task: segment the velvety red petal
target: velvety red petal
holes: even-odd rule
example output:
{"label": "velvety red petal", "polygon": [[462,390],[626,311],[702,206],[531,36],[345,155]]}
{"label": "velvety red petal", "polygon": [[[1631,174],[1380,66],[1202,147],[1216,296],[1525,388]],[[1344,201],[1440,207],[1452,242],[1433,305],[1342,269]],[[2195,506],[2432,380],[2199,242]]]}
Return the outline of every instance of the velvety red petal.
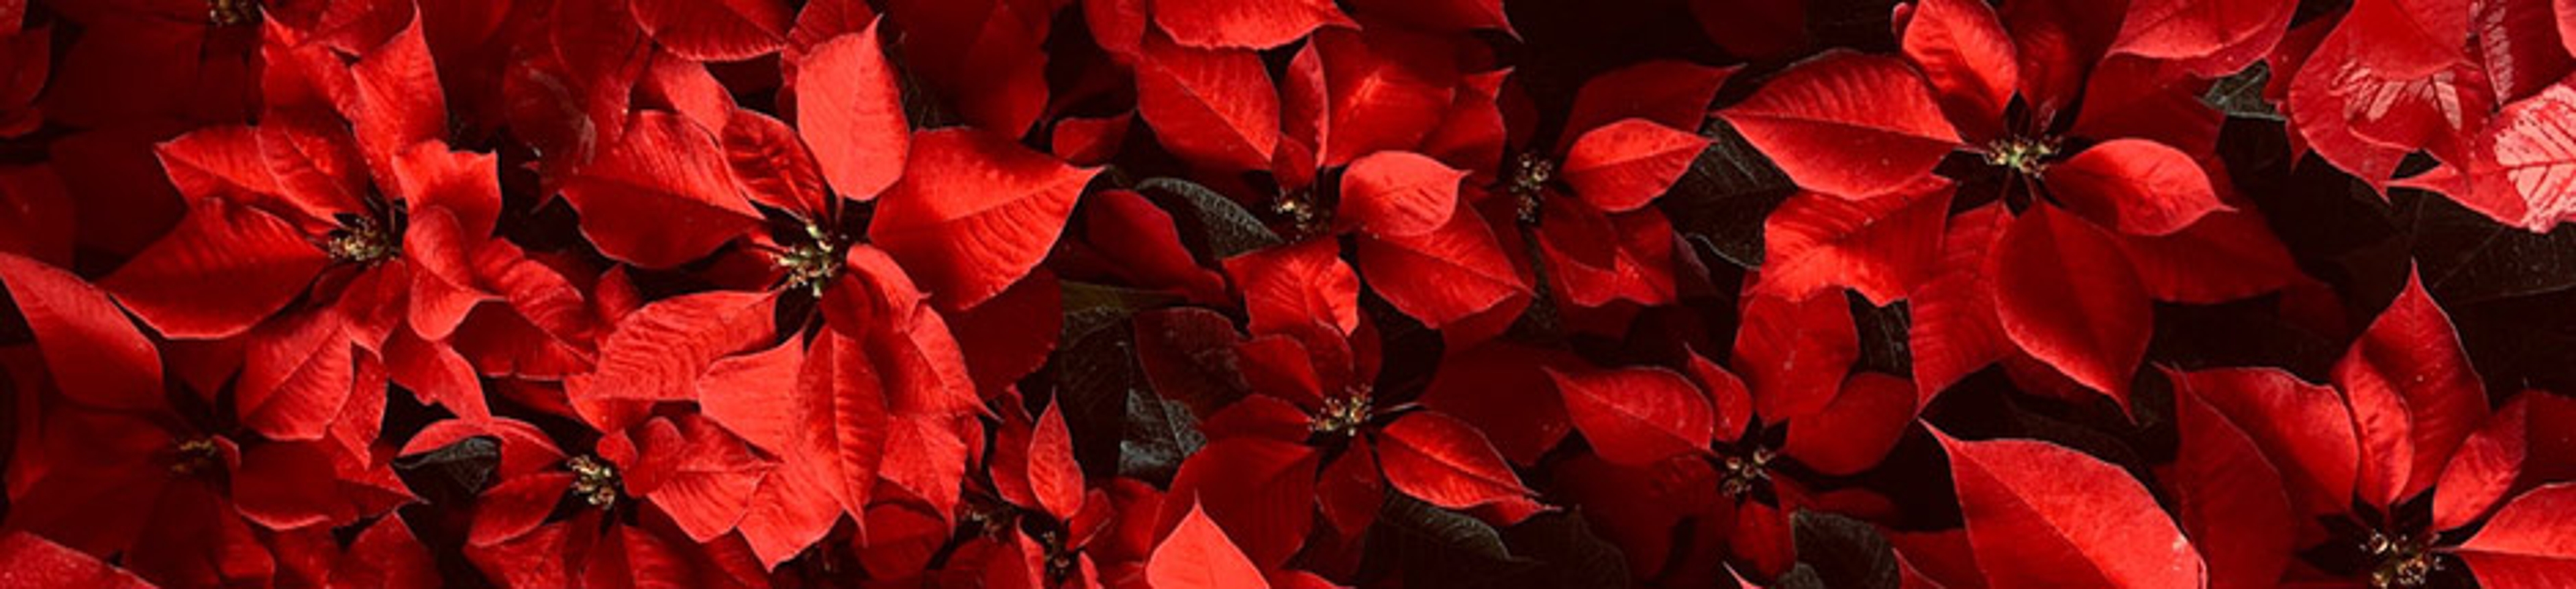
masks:
{"label": "velvety red petal", "polygon": [[27,587],[74,587],[88,589],[146,589],[154,586],[97,558],[24,531],[14,531],[0,537],[0,562],[8,562],[10,571],[0,574],[0,585]]}
{"label": "velvety red petal", "polygon": [[1978,0],[1925,0],[1915,5],[1910,19],[1903,24],[1901,44],[1904,54],[1922,70],[1949,115],[1980,134],[2000,135],[2005,111],[2017,89],[2019,78],[2016,46],[1991,6]]}
{"label": "velvety red petal", "polygon": [[1910,297],[1909,347],[1919,391],[1926,404],[1940,391],[1968,375],[2011,354],[2013,344],[2004,333],[1995,310],[1994,283],[1986,268],[1985,259],[2010,218],[2000,204],[1990,204],[1954,216],[1945,230],[1932,274]]}
{"label": "velvety red petal", "polygon": [[1559,174],[1571,186],[1576,196],[1606,211],[1623,212],[1643,207],[1670,189],[1710,143],[1709,139],[1653,121],[1633,118],[1612,122],[1584,133],[1571,144]]}
{"label": "velvety red petal", "polygon": [[1766,218],[1761,279],[1753,289],[1758,293],[1802,301],[1836,287],[1848,287],[1881,306],[1902,299],[1937,274],[1943,226],[1955,188],[1946,181],[1927,180],[1911,188],[1874,199],[1854,201],[1823,194],[1803,193],[1792,197]]}
{"label": "velvety red petal", "polygon": [[1813,414],[1827,407],[1837,395],[1853,363],[1859,358],[1859,340],[1846,300],[1837,296],[1818,296],[1799,303],[1775,297],[1750,296],[1740,308],[1742,322],[1735,339],[1731,363],[1749,385],[1755,412],[1768,422],[1776,423]]}
{"label": "velvety red petal", "polygon": [[[262,211],[212,200],[199,203],[180,225],[101,282],[127,308],[166,337],[185,339],[214,339],[238,334],[275,312],[301,292],[330,259],[328,255],[287,222]],[[200,289],[206,276],[226,276],[227,288]]]}
{"label": "velvety red petal", "polygon": [[1280,98],[1258,54],[1249,51],[1194,49],[1175,45],[1158,37],[1149,37],[1144,46],[1143,61],[1135,66],[1138,113],[1152,129],[1163,145],[1185,159],[1203,165],[1235,170],[1267,169],[1280,138]]}
{"label": "velvety red petal", "polygon": [[1448,416],[1429,412],[1415,412],[1398,419],[1378,432],[1379,461],[1390,485],[1408,495],[1442,507],[1458,509],[1522,499],[1531,494],[1482,434],[1471,426]]}
{"label": "velvety red petal", "polygon": [[2044,176],[2047,187],[2058,202],[2089,219],[2131,235],[2158,236],[2173,234],[2213,213],[2233,210],[2220,202],[2207,174],[2185,153],[2164,144],[2138,139],[2119,139],[2098,144],[2048,168]]}
{"label": "velvety red petal", "polygon": [[1783,453],[1820,472],[1836,476],[1856,474],[1878,465],[1894,447],[1918,413],[1914,384],[1905,379],[1884,374],[1863,372],[1851,375],[1842,385],[1833,400],[1815,414],[1791,421]]}
{"label": "velvety red petal", "polygon": [[1358,330],[1360,279],[1340,257],[1339,244],[1333,240],[1313,240],[1298,244],[1252,252],[1224,260],[1224,265],[1244,297],[1246,313],[1252,318],[1247,329],[1255,335],[1283,333],[1317,324],[1328,325],[1346,334]]}
{"label": "velvety red petal", "polygon": [[744,514],[753,490],[775,466],[759,460],[741,440],[705,419],[689,418],[676,422],[660,418],[643,425],[639,464],[628,464],[620,474],[626,490],[660,508],[692,539],[703,542],[732,529]]}
{"label": "velvety red petal", "polygon": [[1382,151],[1354,160],[1342,175],[1339,216],[1366,231],[1380,236],[1415,236],[1440,229],[1458,209],[1459,185],[1468,175],[1469,171],[1453,169],[1427,156],[1412,152]]}
{"label": "velvety red petal", "polygon": [[637,0],[632,3],[636,21],[658,41],[675,53],[694,60],[709,61],[730,61],[746,59],[777,51],[783,44],[792,18],[785,3],[776,0]]}
{"label": "velvety red petal", "polygon": [[[712,292],[671,298],[650,304],[627,317],[601,341],[597,372],[568,379],[566,389],[578,408],[586,399],[609,400],[689,399],[697,395],[692,384],[715,361],[773,335],[771,308],[775,298],[765,293]],[[618,431],[640,416],[610,415],[585,415],[605,431]]]}
{"label": "velvety red petal", "polygon": [[1146,580],[1154,587],[1201,589],[1266,589],[1270,586],[1263,578],[1260,571],[1195,501],[1192,506],[1171,533],[1154,550],[1146,564]]}
{"label": "velvety red petal", "polygon": [[1210,443],[1184,461],[1169,488],[1158,522],[1176,522],[1184,516],[1180,507],[1190,505],[1191,512],[1204,508],[1209,518],[1234,531],[1232,535],[1254,563],[1273,568],[1287,561],[1303,544],[1313,525],[1314,485],[1320,457],[1315,451],[1299,444],[1247,437],[1220,440]]}
{"label": "velvety red petal", "polygon": [[905,171],[905,157],[911,136],[893,71],[880,46],[877,23],[859,33],[840,36],[816,46],[798,67],[796,117],[801,135],[810,146],[823,175],[836,192],[846,198],[866,201],[893,184]]}
{"label": "velvety red petal", "polygon": [[943,309],[967,309],[983,303],[1029,273],[1047,254],[1066,225],[1081,191],[1101,168],[1076,168],[1045,154],[1027,150],[998,135],[970,129],[947,129],[916,134],[904,178],[881,199],[868,236],[907,269]]}
{"label": "velvety red petal", "polygon": [[1969,541],[1990,588],[2003,589],[2076,585],[2106,587],[2198,587],[2208,580],[2200,555],[2142,485],[2119,467],[2067,448],[2033,440],[1962,441],[1933,432],[1948,452]]}
{"label": "velvety red petal", "polygon": [[[820,165],[793,128],[766,114],[745,109],[732,112],[722,132],[721,143],[735,177],[741,180],[746,196],[755,202],[777,208],[807,220],[821,220],[830,209],[825,180]],[[872,199],[876,193],[868,192],[863,197]]]}
{"label": "velvety red petal", "polygon": [[[2449,319],[2424,290],[2421,280],[2410,273],[2407,285],[2392,304],[2378,316],[2334,368],[2333,379],[2353,404],[2355,421],[2365,441],[2382,437],[2381,432],[2402,438],[2407,449],[2365,447],[2364,481],[2373,480],[2369,473],[2387,469],[2386,479],[2400,484],[2397,488],[2364,490],[2375,500],[2394,500],[2408,497],[2432,485],[2455,449],[2485,420],[2489,406],[2482,381],[2471,364]],[[2391,417],[2403,423],[2400,429],[2376,428],[2377,416],[2364,410],[2379,403],[2372,398],[2386,399],[2398,409]]]}
{"label": "velvety red petal", "polygon": [[582,232],[609,257],[650,268],[671,267],[705,255],[755,227],[761,216],[739,192],[713,135],[682,117],[657,110],[638,113],[621,141],[564,183],[561,196],[581,215]]}
{"label": "velvety red petal", "polygon": [[1678,456],[1704,451],[1715,434],[1710,402],[1679,374],[1659,368],[1626,368],[1568,373],[1547,370],[1547,375],[1554,381],[1572,425],[1583,432],[1597,454],[1617,465],[1642,466]]}
{"label": "velvety red petal", "polygon": [[1176,41],[1187,46],[1207,48],[1265,49],[1293,42],[1319,27],[1330,25],[1358,26],[1328,0],[1280,0],[1260,2],[1238,2],[1226,0],[1157,0],[1153,5],[1155,23]]}
{"label": "velvety red petal", "polygon": [[2564,523],[2576,509],[2576,483],[2560,483],[2533,489],[2505,504],[2481,530],[2458,547],[2457,552],[2484,587],[2499,589],[2541,588],[2563,586],[2576,581],[2576,530]]}
{"label": "velvety red petal", "polygon": [[2126,408],[2131,377],[2145,354],[2152,331],[2153,312],[2142,286],[2109,235],[2081,219],[2042,205],[2022,214],[1994,242],[1985,273],[1993,279],[1996,312],[2004,333],[2020,348],[2086,386],[2102,392]]}
{"label": "velvety red petal", "polygon": [[34,336],[56,387],[72,402],[108,409],[150,409],[164,406],[161,359],[158,351],[111,300],[105,292],[65,270],[13,254],[0,252],[0,281]]}
{"label": "velvety red petal", "polygon": [[2177,396],[2201,400],[2252,439],[2274,466],[2278,467],[2303,512],[2334,512],[2347,509],[2351,502],[2360,450],[2349,415],[2334,390],[2301,382],[2296,377],[2277,369],[2225,369],[2183,373],[2171,373]]}
{"label": "velvety red petal", "polygon": [[1369,280],[1370,286],[1398,310],[1434,329],[1441,329],[1485,311],[1508,304],[1513,298],[1530,296],[1531,289],[1487,224],[1470,209],[1460,208],[1441,228],[1419,235],[1361,239],[1355,253],[1359,269]]}
{"label": "velvety red petal", "polygon": [[1857,199],[1900,188],[1927,173],[1960,143],[1959,136],[1935,102],[1923,78],[1900,59],[1833,52],[1781,73],[1744,101],[1718,112],[1756,147],[1768,155],[1799,186],[1819,192]]}
{"label": "velvety red petal", "polygon": [[1654,60],[1640,63],[1605,72],[1586,81],[1577,93],[1566,123],[1561,148],[1569,146],[1579,137],[1623,119],[1644,119],[1678,131],[1696,131],[1708,116],[1710,102],[1737,68],[1714,68],[1676,60]]}
{"label": "velvety red petal", "polygon": [[[2255,589],[2275,587],[2292,560],[2300,514],[2294,510],[2281,472],[2267,459],[2257,439],[2186,386],[2177,384],[2176,419],[2180,440],[2174,465],[2159,474],[2168,493],[2176,499],[2178,521],[2206,559],[2212,589]],[[2186,382],[2188,378],[2176,374],[2175,381]]]}

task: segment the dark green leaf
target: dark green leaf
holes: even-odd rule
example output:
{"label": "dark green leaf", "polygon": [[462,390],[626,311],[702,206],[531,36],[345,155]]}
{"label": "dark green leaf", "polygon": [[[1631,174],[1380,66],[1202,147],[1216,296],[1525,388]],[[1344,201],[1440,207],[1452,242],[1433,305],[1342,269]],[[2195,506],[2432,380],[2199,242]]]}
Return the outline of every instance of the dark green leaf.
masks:
{"label": "dark green leaf", "polygon": [[1362,569],[1401,575],[1405,587],[1487,587],[1530,570],[1536,563],[1513,555],[1495,528],[1475,518],[1446,510],[1397,493],[1389,493],[1367,540],[1372,549]]}
{"label": "dark green leaf", "polygon": [[2542,235],[2497,223],[2446,198],[2421,198],[2416,214],[2414,252],[2426,288],[2444,305],[2458,305],[2496,299],[2535,295],[2576,288],[2576,227],[2564,226]]}
{"label": "dark green leaf", "polygon": [[1197,429],[1196,420],[1187,406],[1141,391],[1130,390],[1126,402],[1125,435],[1119,445],[1118,475],[1167,486],[1182,460],[1205,444],[1207,440]]}
{"label": "dark green leaf", "polygon": [[1541,562],[1536,571],[1516,577],[1516,587],[1616,587],[1628,585],[1630,577],[1624,554],[1614,545],[1594,534],[1580,514],[1566,512],[1555,512],[1537,515],[1504,531],[1504,538],[1514,554]]}
{"label": "dark green leaf", "polygon": [[434,504],[455,505],[471,502],[491,481],[491,475],[499,461],[499,448],[497,439],[488,435],[466,438],[426,453],[396,459],[393,465],[396,474],[411,489]]}
{"label": "dark green leaf", "polygon": [[2263,119],[2277,121],[2286,119],[2263,97],[2264,88],[2272,77],[2267,63],[2258,61],[2240,72],[2218,80],[2201,96],[2202,102],[2230,117]]}
{"label": "dark green leaf", "polygon": [[1763,257],[1764,217],[1797,190],[1788,178],[1722,120],[1712,118],[1701,133],[1712,140],[1711,147],[1701,152],[1689,170],[1658,203],[1679,233],[1705,238],[1719,254],[1740,267],[1758,267]]}
{"label": "dark green leaf", "polygon": [[1284,241],[1251,213],[1234,200],[1196,183],[1176,178],[1152,178],[1137,184],[1137,190],[1174,213],[1185,243],[1212,261],[1280,244]]}
{"label": "dark green leaf", "polygon": [[1811,566],[1824,587],[1863,589],[1892,589],[1901,586],[1901,577],[1892,548],[1873,526],[1838,514],[1801,510],[1792,515],[1792,530],[1797,553],[1801,562]]}

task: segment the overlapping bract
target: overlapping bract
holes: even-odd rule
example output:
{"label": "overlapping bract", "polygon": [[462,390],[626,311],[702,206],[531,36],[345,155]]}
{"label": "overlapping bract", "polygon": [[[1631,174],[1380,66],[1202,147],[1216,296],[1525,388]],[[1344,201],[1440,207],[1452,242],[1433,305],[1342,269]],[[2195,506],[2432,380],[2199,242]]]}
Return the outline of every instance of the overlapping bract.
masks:
{"label": "overlapping bract", "polygon": [[[2249,0],[1553,3],[1488,0],[0,0],[0,437],[0,586],[1321,588],[1350,586],[1981,587],[2565,586],[2576,583],[2576,408],[2543,365],[2576,347],[2546,317],[2576,255],[2553,230],[2576,210],[2576,4],[2538,0]],[[2444,222],[2483,231],[2457,258],[2437,248]],[[2404,233],[2394,245],[2344,246],[2355,224]],[[2497,324],[2540,335],[2522,350],[2497,342]]]}

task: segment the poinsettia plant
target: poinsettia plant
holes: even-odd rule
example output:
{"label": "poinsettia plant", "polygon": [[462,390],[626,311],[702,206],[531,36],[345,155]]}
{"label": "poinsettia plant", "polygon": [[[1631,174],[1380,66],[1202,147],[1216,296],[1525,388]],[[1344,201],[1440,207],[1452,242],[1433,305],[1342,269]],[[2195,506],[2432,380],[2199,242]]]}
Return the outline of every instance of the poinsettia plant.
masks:
{"label": "poinsettia plant", "polygon": [[2541,0],[571,0],[0,0],[0,532],[0,587],[922,587],[1190,589],[1378,587],[2395,588],[2576,587],[2576,228],[2576,3]]}

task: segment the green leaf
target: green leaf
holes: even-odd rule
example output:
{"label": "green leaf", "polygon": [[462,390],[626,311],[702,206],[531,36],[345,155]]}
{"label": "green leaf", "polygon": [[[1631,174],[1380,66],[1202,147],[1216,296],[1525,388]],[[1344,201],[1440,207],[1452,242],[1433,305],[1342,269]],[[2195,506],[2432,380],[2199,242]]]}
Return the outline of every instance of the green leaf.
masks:
{"label": "green leaf", "polygon": [[1525,587],[1615,587],[1629,585],[1630,577],[1623,552],[1615,545],[1601,538],[1590,530],[1588,524],[1578,513],[1556,512],[1537,515],[1504,531],[1504,538],[1514,553],[1542,564],[1529,574],[1518,576],[1515,585]]}
{"label": "green leaf", "polygon": [[1893,589],[1901,586],[1902,580],[1892,547],[1873,526],[1838,514],[1801,510],[1792,515],[1792,532],[1800,562],[1811,566],[1822,586],[1861,589]]}
{"label": "green leaf", "polygon": [[1405,587],[1489,587],[1535,568],[1536,562],[1513,555],[1497,529],[1473,517],[1445,510],[1399,493],[1389,493],[1367,541],[1373,547],[1362,567],[1364,575],[1374,572],[1400,575]]}
{"label": "green leaf", "polygon": [[462,439],[424,454],[397,458],[393,465],[396,474],[411,489],[435,505],[459,505],[471,502],[490,482],[500,456],[497,437],[477,436]]}
{"label": "green leaf", "polygon": [[1712,117],[1701,133],[1713,141],[1669,192],[1657,202],[1679,233],[1706,239],[1719,254],[1740,267],[1751,268],[1759,266],[1763,256],[1764,218],[1797,190],[1792,181],[1723,121]]}
{"label": "green leaf", "polygon": [[1150,482],[1158,486],[1167,486],[1182,461],[1208,442],[1197,428],[1197,421],[1187,406],[1143,391],[1130,390],[1127,396],[1123,438],[1119,446],[1118,475]]}
{"label": "green leaf", "polygon": [[1196,183],[1176,178],[1152,178],[1137,184],[1137,191],[1173,213],[1185,242],[1211,262],[1285,242],[1250,212],[1234,200]]}
{"label": "green leaf", "polygon": [[2272,78],[2267,62],[2257,61],[2242,71],[2216,81],[2201,97],[2202,102],[2232,118],[2248,118],[2278,121],[2287,119],[2263,97],[2263,90]]}

